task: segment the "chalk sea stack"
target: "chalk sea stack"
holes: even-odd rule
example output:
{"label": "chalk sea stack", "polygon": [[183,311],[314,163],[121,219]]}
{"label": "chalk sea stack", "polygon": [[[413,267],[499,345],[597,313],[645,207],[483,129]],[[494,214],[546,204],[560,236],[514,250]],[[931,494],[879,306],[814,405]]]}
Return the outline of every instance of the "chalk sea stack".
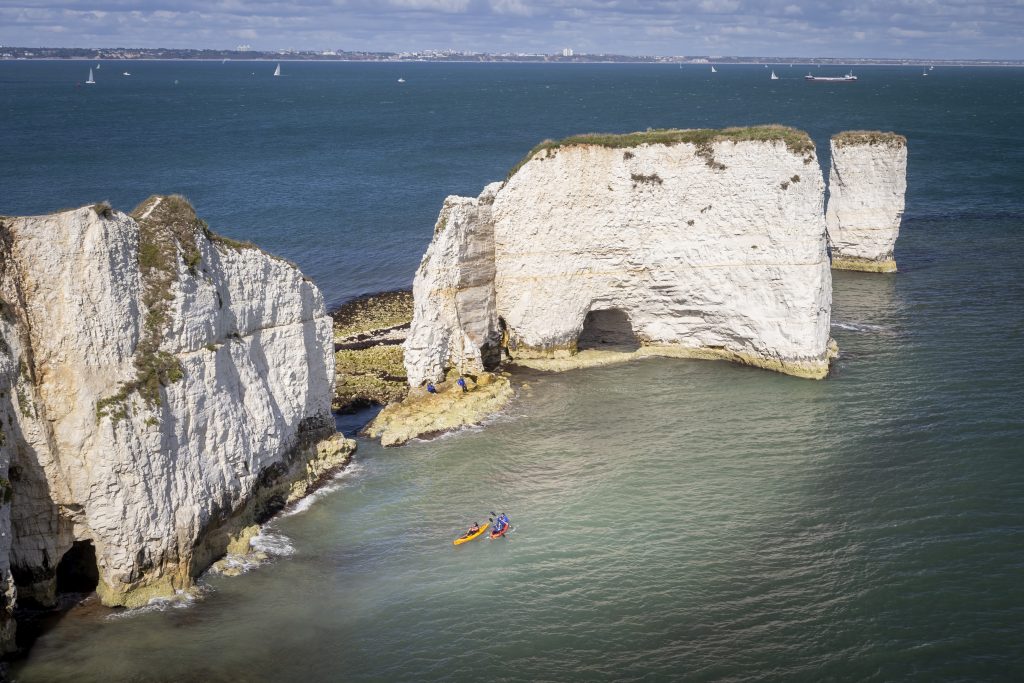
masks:
{"label": "chalk sea stack", "polygon": [[451,368],[470,373],[491,369],[505,348],[516,363],[551,368],[572,367],[575,358],[585,363],[587,346],[632,349],[631,354],[721,358],[808,378],[825,377],[834,348],[830,341],[831,285],[823,209],[824,185],[813,143],[806,133],[782,125],[716,130],[661,130],[621,135],[585,135],[539,144],[502,183],[489,184],[478,198],[449,197],[442,208],[433,239],[414,281],[414,317],[404,352],[410,386],[442,379]]}
{"label": "chalk sea stack", "polygon": [[907,160],[907,142],[905,136],[879,131],[847,131],[831,137],[831,163],[826,221],[833,268],[871,272],[895,272],[897,268],[894,256],[895,243],[898,236],[905,203]]}

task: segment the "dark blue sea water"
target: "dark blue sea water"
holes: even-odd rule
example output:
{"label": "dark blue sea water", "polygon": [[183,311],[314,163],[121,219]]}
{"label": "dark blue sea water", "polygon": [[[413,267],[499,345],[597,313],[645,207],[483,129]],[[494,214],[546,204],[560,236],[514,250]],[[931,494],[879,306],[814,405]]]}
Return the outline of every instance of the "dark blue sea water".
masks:
{"label": "dark blue sea water", "polygon": [[153,193],[184,193],[216,231],[251,240],[298,263],[324,290],[330,304],[360,293],[408,285],[429,238],[445,194],[476,195],[488,181],[499,180],[537,141],[590,131],[624,132],[662,127],[713,127],[779,122],[808,130],[827,164],[829,136],[841,129],[897,130],[911,140],[907,218],[1020,214],[1024,147],[1018,122],[1024,110],[1024,71],[1015,69],[941,69],[924,78],[916,67],[865,67],[857,84],[805,83],[806,66],[781,67],[778,81],[769,81],[766,68],[724,65],[713,77],[708,68],[653,65],[380,64],[285,62],[282,77],[272,78],[274,64],[262,62],[109,62],[95,72],[96,85],[83,85],[92,62],[0,62],[0,212],[16,215],[45,212],[106,199],[127,210]]}
{"label": "dark blue sea water", "polygon": [[[864,67],[857,83],[805,83],[806,67],[777,68],[778,82],[757,66],[685,67],[638,65],[387,64],[282,63],[283,77],[272,78],[273,63],[105,62],[93,86],[83,86],[90,62],[0,62],[0,214],[38,213],[104,199],[127,209],[154,192],[186,194],[217,232],[250,240],[301,265],[334,304],[363,292],[409,285],[446,194],[475,195],[542,139],[581,132],[782,123],[809,130],[826,164],[828,136],[843,129],[878,128],[906,134],[909,147],[907,210],[896,253],[900,274],[835,273],[833,332],[843,353],[828,381],[811,382],[716,362],[659,360],[536,378],[504,416],[485,428],[389,452],[362,441],[356,466],[307,510],[273,523],[268,542],[281,555],[273,564],[237,578],[210,578],[206,597],[190,607],[109,617],[101,611],[73,613],[40,639],[15,674],[22,681],[93,680],[1021,680],[1024,675],[1024,231],[1024,70],[973,68]],[[479,542],[454,550],[449,542],[469,520],[501,507],[517,527],[508,542]]]}

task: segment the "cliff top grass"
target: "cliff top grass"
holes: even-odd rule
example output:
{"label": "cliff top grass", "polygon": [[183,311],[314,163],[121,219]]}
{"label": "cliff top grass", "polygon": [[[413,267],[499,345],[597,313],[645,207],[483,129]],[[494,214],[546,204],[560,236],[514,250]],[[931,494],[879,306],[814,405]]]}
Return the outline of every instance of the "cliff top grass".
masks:
{"label": "cliff top grass", "polygon": [[844,131],[832,136],[832,143],[837,147],[857,145],[882,145],[894,147],[906,147],[907,141],[904,136],[891,132],[875,131],[855,130],[853,131]]}
{"label": "cliff top grass", "polygon": [[593,145],[614,148],[625,148],[648,144],[674,145],[679,144],[694,144],[700,149],[709,150],[711,144],[722,142],[769,141],[783,141],[789,150],[797,154],[806,154],[815,150],[814,143],[806,132],[778,124],[769,124],[748,127],[733,127],[721,129],[650,129],[646,131],[621,134],[590,133],[571,136],[560,140],[545,140],[537,145],[509,171],[506,180],[514,175],[524,165],[540,152],[564,147]]}

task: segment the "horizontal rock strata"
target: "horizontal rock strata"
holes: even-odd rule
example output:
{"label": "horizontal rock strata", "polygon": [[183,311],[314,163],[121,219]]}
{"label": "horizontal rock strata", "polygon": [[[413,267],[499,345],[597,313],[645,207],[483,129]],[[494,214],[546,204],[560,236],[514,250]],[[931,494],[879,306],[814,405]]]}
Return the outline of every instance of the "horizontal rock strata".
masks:
{"label": "horizontal rock strata", "polygon": [[826,221],[833,268],[872,272],[895,272],[894,246],[898,236],[905,203],[907,160],[907,146],[905,136],[877,131],[850,131],[834,135],[831,140],[831,167]]}
{"label": "horizontal rock strata", "polygon": [[0,590],[4,590],[4,562],[8,562],[21,599],[50,606],[60,585],[62,560],[76,554],[85,567],[93,553],[98,591],[105,605],[135,605],[182,590],[224,550],[237,531],[281,509],[298,484],[302,489],[347,458],[355,444],[335,436],[330,408],[333,389],[333,338],[320,292],[295,266],[249,245],[213,235],[182,197],[151,197],[129,216],[102,204],[45,216],[0,219],[0,295],[3,311],[0,327],[1,470],[9,461],[10,499],[0,510]]}

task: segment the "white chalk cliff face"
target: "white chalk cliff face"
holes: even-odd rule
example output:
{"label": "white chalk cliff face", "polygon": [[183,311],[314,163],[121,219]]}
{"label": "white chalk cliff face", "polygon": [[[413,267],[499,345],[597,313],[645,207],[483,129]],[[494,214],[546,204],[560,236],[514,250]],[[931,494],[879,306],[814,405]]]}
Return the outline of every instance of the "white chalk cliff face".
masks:
{"label": "white chalk cliff face", "polygon": [[[449,197],[414,283],[415,312],[405,356],[411,386],[441,378],[450,367],[471,373],[495,357],[494,339],[503,339],[515,360],[572,356],[585,342],[636,343],[648,354],[725,358],[805,377],[822,377],[828,372],[831,284],[823,214],[824,185],[811,142],[804,133],[787,129],[753,129],[697,137],[689,131],[659,132],[668,142],[648,143],[642,133],[593,144],[582,138],[539,149],[504,185],[490,185],[477,200]],[[489,301],[493,290],[494,306],[476,306],[476,302]]]}
{"label": "white chalk cliff face", "polygon": [[494,232],[490,209],[501,183],[493,183],[476,199],[451,196],[446,199],[435,227],[434,238],[422,260],[414,282],[414,322],[405,343],[405,358],[418,358],[416,379],[409,378],[414,387],[428,377],[439,380],[443,368],[455,367],[467,372],[477,372],[499,361],[500,342],[495,305],[495,289]]}
{"label": "white chalk cliff face", "polygon": [[0,376],[1,474],[11,480],[0,512],[0,591],[11,584],[4,565],[8,562],[21,598],[52,605],[64,558],[98,574],[98,591],[105,604],[132,606],[183,589],[220,554],[237,529],[280,508],[294,479],[305,477],[308,458],[335,457],[352,444],[336,441],[333,453],[315,447],[321,438],[335,438],[330,406],[333,384],[332,328],[319,290],[292,265],[251,247],[212,236],[181,197],[153,197],[131,216],[99,206],[36,217],[0,219]]}
{"label": "white chalk cliff face", "polygon": [[826,220],[833,268],[878,272],[895,272],[894,247],[899,231],[905,203],[907,160],[906,138],[897,134],[868,131],[839,133],[831,139],[830,195],[827,208]]}

